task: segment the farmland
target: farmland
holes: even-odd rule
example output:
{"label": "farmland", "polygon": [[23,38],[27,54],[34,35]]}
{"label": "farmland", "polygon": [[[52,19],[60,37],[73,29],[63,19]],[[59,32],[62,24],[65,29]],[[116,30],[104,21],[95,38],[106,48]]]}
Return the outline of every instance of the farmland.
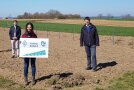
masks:
{"label": "farmland", "polygon": [[[77,21],[75,20],[76,21],[72,20],[73,21],[70,20],[66,21],[60,22],[60,20],[57,20],[57,22],[54,21],[52,24],[52,20],[45,21],[44,19],[44,21],[32,20],[31,23],[32,21],[35,26],[35,30],[51,31],[56,32],[60,32],[75,33],[80,33],[82,25],[80,24],[76,24],[75,22]],[[125,25],[123,26],[116,26],[112,25],[110,26],[103,24],[105,25],[97,25],[95,24],[98,30],[99,35],[108,35],[123,36],[134,36],[134,27],[130,26],[132,27],[128,27],[129,25],[129,23],[126,27]],[[6,20],[8,21],[0,21],[0,27],[7,28],[8,28],[12,25],[12,21]],[[24,30],[26,22],[29,22],[27,21],[20,21],[19,24]],[[111,21],[107,21],[106,20],[107,24],[111,25],[110,24],[109,22]],[[102,22],[102,23],[105,21],[101,20],[103,21],[99,21],[98,22]],[[70,23],[72,22],[73,23],[75,24],[71,24]],[[133,24],[134,25],[132,21],[131,24]],[[66,23],[69,23],[70,24],[66,24]],[[96,21],[93,22],[97,22],[98,21]],[[62,22],[66,22],[64,23]],[[83,23],[82,21],[81,23]],[[128,23],[127,21],[126,23]]]}
{"label": "farmland", "polygon": [[[97,27],[100,37],[100,45],[97,49],[97,54],[98,68],[99,68],[97,72],[94,72],[85,70],[86,64],[86,56],[84,47],[80,47],[79,43],[80,31],[83,21],[78,24],[73,22],[75,21],[73,20],[69,23],[65,22],[60,24],[61,20],[54,20],[52,23],[52,20],[20,20],[19,25],[23,28],[22,33],[24,33],[25,24],[29,21],[33,22],[35,27],[35,31],[39,38],[49,38],[50,42],[49,51],[49,58],[45,59],[37,59],[36,65],[37,69],[37,73],[36,78],[37,82],[35,86],[30,85],[28,86],[24,86],[23,75],[23,59],[19,58],[11,59],[11,47],[9,38],[8,33],[9,28],[12,24],[12,20],[2,20],[0,23],[0,62],[1,60],[0,67],[0,89],[8,89],[33,90],[39,90],[43,89],[50,90],[56,89],[73,90],[83,90],[106,89],[117,90],[121,84],[124,88],[128,88],[132,89],[134,85],[131,85],[133,78],[133,73],[129,73],[134,71],[133,59],[134,57],[134,28],[133,26],[127,27],[129,26],[102,25],[103,20]],[[114,39],[115,41],[114,46],[112,42],[112,37],[113,33],[115,35]],[[31,79],[31,69],[29,69],[29,82]],[[59,31],[61,36],[60,38],[58,37]],[[73,35],[74,32],[74,39],[72,39]],[[128,77],[128,80],[124,79]],[[125,86],[126,84],[129,86]],[[95,26],[97,22],[96,21]],[[122,84],[119,83],[122,82]]]}

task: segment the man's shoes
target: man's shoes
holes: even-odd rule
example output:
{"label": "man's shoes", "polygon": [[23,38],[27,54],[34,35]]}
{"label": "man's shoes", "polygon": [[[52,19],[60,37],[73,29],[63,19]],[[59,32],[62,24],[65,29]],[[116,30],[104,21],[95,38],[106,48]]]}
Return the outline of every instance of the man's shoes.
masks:
{"label": "man's shoes", "polygon": [[15,58],[15,55],[12,55],[11,58]]}
{"label": "man's shoes", "polygon": [[97,71],[97,67],[91,69],[93,70],[91,71],[96,72]]}
{"label": "man's shoes", "polygon": [[11,58],[19,58],[19,55],[12,55]]}
{"label": "man's shoes", "polygon": [[86,70],[91,70],[93,68],[91,67],[87,67]]}
{"label": "man's shoes", "polygon": [[16,58],[19,58],[19,55],[17,55]]}
{"label": "man's shoes", "polygon": [[92,72],[96,72],[97,70],[96,69],[92,69]]}

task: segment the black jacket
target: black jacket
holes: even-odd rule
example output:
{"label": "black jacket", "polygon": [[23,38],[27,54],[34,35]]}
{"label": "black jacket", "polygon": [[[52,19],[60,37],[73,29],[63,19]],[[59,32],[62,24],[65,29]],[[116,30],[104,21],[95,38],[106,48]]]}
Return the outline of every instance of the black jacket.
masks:
{"label": "black jacket", "polygon": [[[16,26],[16,34],[17,40],[19,40],[21,35],[21,28],[18,26]],[[14,36],[14,28],[15,30],[14,26],[11,26],[9,32],[10,40],[14,40],[12,39]]]}
{"label": "black jacket", "polygon": [[86,29],[86,25],[83,26],[81,30],[80,41],[80,46],[83,46],[84,43],[84,46],[89,46],[94,45],[99,46],[99,38],[98,33],[96,28],[93,24],[89,24],[91,25],[91,30],[88,32]]}

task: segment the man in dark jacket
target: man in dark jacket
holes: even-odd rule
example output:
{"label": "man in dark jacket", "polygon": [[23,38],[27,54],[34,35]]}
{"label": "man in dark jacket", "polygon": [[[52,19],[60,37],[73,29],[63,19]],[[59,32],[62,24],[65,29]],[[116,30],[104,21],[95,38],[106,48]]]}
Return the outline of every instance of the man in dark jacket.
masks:
{"label": "man in dark jacket", "polygon": [[14,20],[13,25],[12,27],[11,25],[9,32],[9,36],[11,41],[12,49],[12,58],[17,57],[19,57],[19,41],[21,34],[21,29],[17,24],[17,20]]}
{"label": "man in dark jacket", "polygon": [[86,70],[90,70],[93,69],[91,70],[96,71],[97,66],[96,55],[96,46],[99,46],[99,38],[96,27],[91,23],[90,22],[90,18],[89,17],[85,17],[84,22],[85,20],[85,25],[83,26],[81,30],[80,40],[80,44],[81,48],[84,44],[85,47],[85,49],[87,56],[87,66]]}

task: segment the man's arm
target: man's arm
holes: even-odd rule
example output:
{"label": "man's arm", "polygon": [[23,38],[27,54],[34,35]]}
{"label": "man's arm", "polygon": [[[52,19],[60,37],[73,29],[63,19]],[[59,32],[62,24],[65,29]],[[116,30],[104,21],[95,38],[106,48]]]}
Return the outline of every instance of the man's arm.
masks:
{"label": "man's arm", "polygon": [[99,36],[97,30],[97,28],[95,28],[95,34],[96,42],[96,46],[97,46],[101,45],[99,43]]}
{"label": "man's arm", "polygon": [[11,34],[12,27],[10,27],[9,32],[9,36],[11,40],[12,38],[12,32]]}
{"label": "man's arm", "polygon": [[83,27],[81,30],[80,41],[80,46],[83,46],[83,35],[84,37],[83,31]]}
{"label": "man's arm", "polygon": [[19,26],[19,32],[17,36],[16,36],[18,40],[20,38],[21,34],[21,28]]}

